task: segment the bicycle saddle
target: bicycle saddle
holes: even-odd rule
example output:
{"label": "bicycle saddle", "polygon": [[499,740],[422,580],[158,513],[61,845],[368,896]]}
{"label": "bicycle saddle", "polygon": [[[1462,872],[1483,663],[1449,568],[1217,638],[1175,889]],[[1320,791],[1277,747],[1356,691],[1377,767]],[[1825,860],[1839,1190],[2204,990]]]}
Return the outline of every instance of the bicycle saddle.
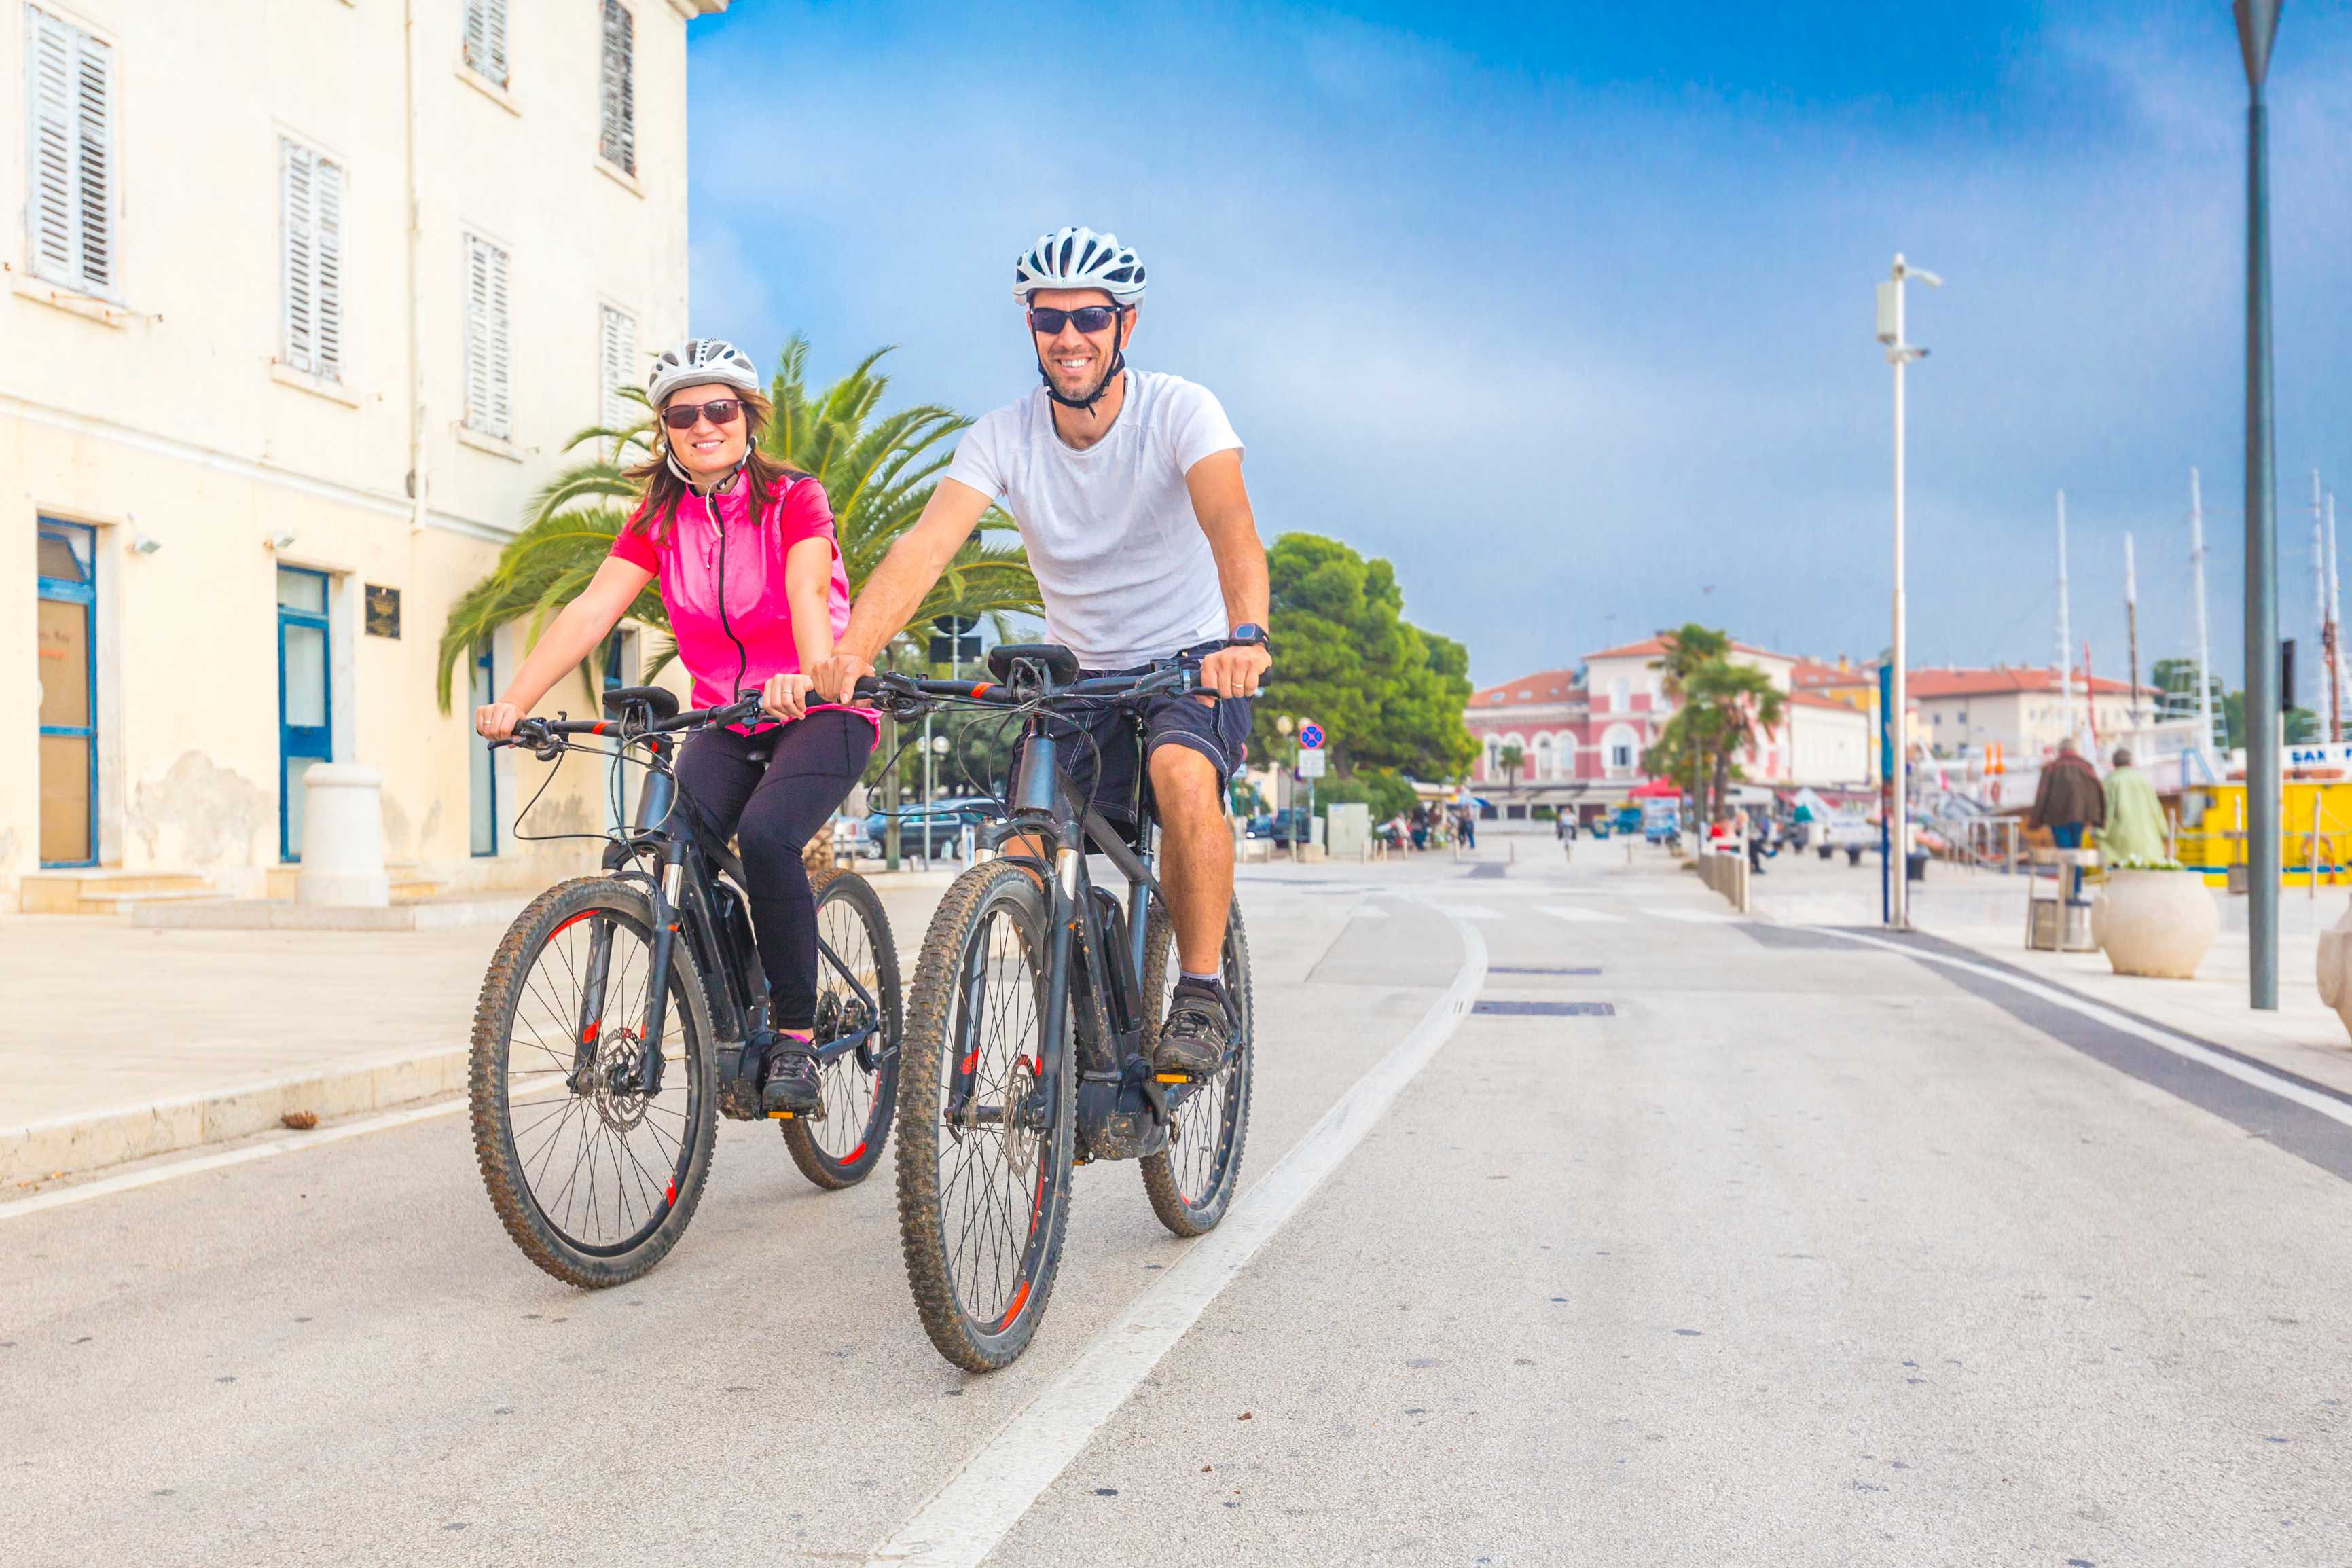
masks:
{"label": "bicycle saddle", "polygon": [[634,706],[648,711],[652,719],[658,721],[675,717],[680,709],[677,695],[664,686],[647,685],[608,689],[603,695],[603,710],[609,716],[619,716]]}
{"label": "bicycle saddle", "polygon": [[988,667],[999,682],[1009,682],[1015,663],[1027,663],[1041,665],[1055,687],[1066,685],[1077,678],[1079,666],[1076,653],[1067,647],[1055,644],[999,644],[988,652]]}

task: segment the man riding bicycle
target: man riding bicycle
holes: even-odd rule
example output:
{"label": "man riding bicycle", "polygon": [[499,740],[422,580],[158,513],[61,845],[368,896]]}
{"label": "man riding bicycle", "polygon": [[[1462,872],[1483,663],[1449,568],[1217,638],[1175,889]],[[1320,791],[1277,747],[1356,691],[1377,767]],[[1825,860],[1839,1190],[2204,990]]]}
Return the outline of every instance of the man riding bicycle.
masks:
{"label": "man riding bicycle", "polygon": [[1223,1058],[1232,1033],[1219,962],[1234,887],[1234,845],[1223,807],[1223,787],[1242,763],[1253,698],[1269,664],[1267,565],[1242,476],[1243,446],[1212,392],[1173,375],[1129,369],[1123,353],[1138,329],[1147,272],[1133,248],[1081,226],[1044,235],[1016,261],[1013,293],[1024,304],[1043,386],[973,423],[919,519],[866,582],[833,655],[814,670],[817,695],[840,703],[908,621],[993,501],[1002,499],[1018,527],[1041,588],[1049,640],[1071,648],[1086,674],[1130,673],[1200,643],[1226,642],[1202,660],[1200,694],[1160,695],[1149,707],[1139,758],[1124,715],[1107,711],[1074,753],[1076,780],[1108,818],[1125,816],[1139,765],[1146,768],[1165,846],[1161,873],[1181,970],[1152,1060],[1160,1071],[1210,1072]]}

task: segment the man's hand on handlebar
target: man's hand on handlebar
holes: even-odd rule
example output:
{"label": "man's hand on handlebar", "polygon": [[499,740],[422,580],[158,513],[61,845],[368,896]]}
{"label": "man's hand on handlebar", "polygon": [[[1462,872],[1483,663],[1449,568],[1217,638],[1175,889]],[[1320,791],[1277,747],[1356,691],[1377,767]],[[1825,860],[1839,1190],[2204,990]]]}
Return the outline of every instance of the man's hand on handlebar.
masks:
{"label": "man's hand on handlebar", "polygon": [[1225,646],[1205,655],[1200,663],[1199,690],[1229,698],[1254,697],[1257,693],[1261,680],[1273,661],[1264,646],[1242,644]]}
{"label": "man's hand on handlebar", "polygon": [[517,724],[522,716],[518,705],[505,702],[496,702],[477,707],[475,721],[478,735],[492,740],[511,739]]}
{"label": "man's hand on handlebar", "polygon": [[856,681],[876,672],[871,661],[837,650],[834,655],[818,665],[813,674],[813,689],[822,701],[835,703],[847,703],[853,700]]}

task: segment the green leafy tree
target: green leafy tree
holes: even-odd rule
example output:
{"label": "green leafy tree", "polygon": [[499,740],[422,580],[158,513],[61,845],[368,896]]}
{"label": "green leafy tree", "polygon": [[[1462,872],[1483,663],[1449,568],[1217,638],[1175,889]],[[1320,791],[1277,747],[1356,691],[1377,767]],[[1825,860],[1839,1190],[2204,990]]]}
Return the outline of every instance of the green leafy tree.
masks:
{"label": "green leafy tree", "polygon": [[[806,384],[807,342],[796,335],[785,348],[769,392],[775,414],[760,439],[763,453],[819,479],[826,491],[852,593],[857,592],[891,545],[918,517],[952,453],[947,444],[969,421],[936,403],[881,413],[889,381],[877,368],[889,349],[877,350],[832,386],[813,392]],[[554,476],[533,499],[526,526],[504,549],[494,570],[453,605],[439,643],[436,694],[445,713],[452,706],[452,673],[460,662],[478,656],[502,626],[525,621],[531,639],[593,579],[636,501],[636,490],[623,471],[643,461],[653,446],[652,412],[635,389],[623,388],[647,414],[636,425],[583,429],[565,445],[584,457]],[[925,600],[892,662],[916,664],[929,618],[952,612],[974,615],[1034,614],[1040,607],[1036,581],[1003,514],[992,508]],[[649,583],[627,613],[635,620],[666,632],[670,624],[656,584]],[[583,668],[592,700],[599,689],[592,669]],[[670,657],[667,650],[650,663],[656,669]]]}
{"label": "green leafy tree", "polygon": [[1691,801],[1700,824],[1713,820],[1707,790],[1715,777],[1715,758],[1725,745],[1723,713],[1712,707],[1692,708],[1688,700],[1691,679],[1699,669],[1728,655],[1731,643],[1726,632],[1689,622],[1675,630],[1658,633],[1664,653],[1651,666],[1661,671],[1661,692],[1674,711],[1644,757],[1643,771],[1675,782]]}
{"label": "green leafy tree", "polygon": [[1274,721],[1279,715],[1318,720],[1328,731],[1334,775],[1344,778],[1359,768],[1386,768],[1429,779],[1454,779],[1467,770],[1478,749],[1463,717],[1471,691],[1467,650],[1459,643],[1413,626],[1402,618],[1402,594],[1389,561],[1365,559],[1339,539],[1293,532],[1277,538],[1268,551],[1276,658],[1259,703],[1252,751],[1258,756],[1285,755]]}

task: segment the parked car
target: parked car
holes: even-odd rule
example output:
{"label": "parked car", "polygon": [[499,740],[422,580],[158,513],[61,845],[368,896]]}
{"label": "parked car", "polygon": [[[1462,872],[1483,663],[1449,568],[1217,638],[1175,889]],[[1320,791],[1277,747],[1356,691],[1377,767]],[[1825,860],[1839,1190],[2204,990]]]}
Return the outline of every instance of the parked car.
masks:
{"label": "parked car", "polygon": [[[967,826],[977,830],[1001,813],[1000,803],[987,797],[963,797],[900,806],[898,815],[901,853],[933,858],[955,851]],[[863,825],[867,857],[885,854],[890,813],[877,810],[867,815]]]}
{"label": "parked car", "polygon": [[1309,813],[1305,808],[1294,807],[1252,818],[1245,828],[1245,837],[1270,840],[1278,846],[1287,846],[1310,841]]}

